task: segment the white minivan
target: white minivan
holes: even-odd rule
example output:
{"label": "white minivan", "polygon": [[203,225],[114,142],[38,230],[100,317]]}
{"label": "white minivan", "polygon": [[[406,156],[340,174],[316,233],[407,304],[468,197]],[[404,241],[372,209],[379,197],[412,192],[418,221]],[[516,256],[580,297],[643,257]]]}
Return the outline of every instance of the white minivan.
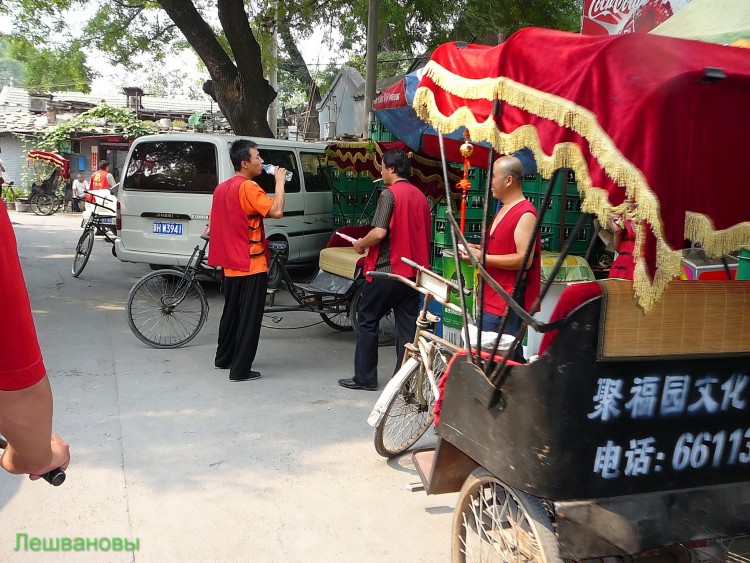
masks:
{"label": "white minivan", "polygon": [[[229,146],[241,136],[196,134],[164,134],[140,137],[133,142],[124,165],[118,198],[116,254],[121,261],[146,263],[154,265],[185,265],[207,224],[214,188],[235,174],[229,155]],[[286,199],[283,218],[265,220],[266,237],[270,240],[288,241],[289,262],[317,259],[321,249],[325,247],[333,231],[331,181],[324,164],[326,144],[243,137],[255,141],[265,163],[281,166],[291,172],[291,179],[285,183]],[[254,180],[271,196],[275,189],[273,175],[264,172]]]}

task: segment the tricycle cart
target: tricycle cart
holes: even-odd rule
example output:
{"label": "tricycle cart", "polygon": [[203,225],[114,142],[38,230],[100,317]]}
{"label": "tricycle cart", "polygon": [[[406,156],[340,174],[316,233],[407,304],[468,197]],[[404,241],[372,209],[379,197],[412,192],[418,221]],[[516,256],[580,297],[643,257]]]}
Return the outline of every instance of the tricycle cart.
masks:
{"label": "tricycle cart", "polygon": [[64,202],[64,186],[70,180],[69,161],[57,154],[38,150],[32,150],[26,155],[33,168],[34,178],[30,187],[29,203],[33,212],[38,215],[51,215],[58,211]]}
{"label": "tricycle cart", "polygon": [[[722,182],[732,175],[719,164],[744,161],[743,133],[750,125],[750,107],[743,101],[750,86],[750,59],[738,49],[651,36],[587,37],[532,28],[517,33],[499,48],[446,44],[434,52],[414,101],[419,115],[443,134],[467,126],[474,141],[490,141],[500,155],[530,147],[545,178],[566,167],[575,171],[583,209],[605,224],[615,215],[626,215],[636,228],[635,279],[591,282],[562,293],[557,321],[539,323],[495,283],[474,259],[482,280],[478,294],[481,309],[482,287],[493,287],[523,319],[514,345],[501,354],[480,354],[481,343],[472,342],[466,326],[471,316],[463,303],[465,351],[454,356],[445,372],[436,448],[414,452],[415,463],[428,494],[460,492],[453,522],[452,561],[544,562],[585,561],[746,561],[750,548],[744,534],[750,534],[750,362],[750,280],[677,281],[684,238],[699,244],[715,257],[750,246],[750,190]],[[523,366],[508,360],[528,325],[545,335],[538,358]],[[536,227],[554,203],[551,180]],[[455,246],[467,243],[450,211]],[[562,261],[585,217],[571,231]],[[548,282],[530,312],[534,313],[549,286]]]}

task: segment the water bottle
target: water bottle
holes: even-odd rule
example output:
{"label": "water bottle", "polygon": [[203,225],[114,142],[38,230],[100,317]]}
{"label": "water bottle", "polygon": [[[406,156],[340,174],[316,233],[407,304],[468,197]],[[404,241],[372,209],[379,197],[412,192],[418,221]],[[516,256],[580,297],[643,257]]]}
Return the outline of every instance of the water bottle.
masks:
{"label": "water bottle", "polygon": [[[270,175],[274,176],[277,166],[272,164],[263,164],[262,167],[265,172]],[[288,182],[292,180],[293,174],[291,171],[287,171],[285,181]]]}

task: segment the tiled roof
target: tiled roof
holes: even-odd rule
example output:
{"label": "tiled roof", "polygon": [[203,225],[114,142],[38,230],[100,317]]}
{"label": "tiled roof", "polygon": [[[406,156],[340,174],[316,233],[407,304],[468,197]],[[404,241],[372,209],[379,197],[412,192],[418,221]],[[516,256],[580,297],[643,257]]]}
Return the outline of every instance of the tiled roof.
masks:
{"label": "tiled roof", "polygon": [[35,114],[30,112],[25,108],[17,106],[11,106],[6,103],[0,103],[0,133],[10,132],[19,133],[30,133],[39,131],[43,129],[47,126],[47,118],[46,114]]}
{"label": "tiled roof", "polygon": [[[30,133],[42,130],[48,125],[46,113],[33,113],[29,111],[29,93],[24,89],[5,85],[0,92],[0,132]],[[54,92],[51,100],[66,109],[58,109],[57,115],[58,123],[63,122],[79,114],[89,107],[94,107],[104,102],[116,107],[127,107],[127,98],[125,94],[99,96],[74,92]],[[209,101],[172,99],[152,96],[141,96],[141,108],[144,113],[157,113],[164,116],[172,114],[176,117],[189,115],[199,110],[218,112],[218,106]]]}

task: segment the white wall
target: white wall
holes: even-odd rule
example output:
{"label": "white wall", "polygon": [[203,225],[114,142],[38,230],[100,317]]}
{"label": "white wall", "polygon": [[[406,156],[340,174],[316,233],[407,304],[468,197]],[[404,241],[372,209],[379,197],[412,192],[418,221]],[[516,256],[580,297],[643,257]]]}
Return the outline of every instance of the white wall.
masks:
{"label": "white wall", "polygon": [[26,167],[26,152],[23,148],[21,141],[16,137],[9,133],[0,135],[0,157],[3,161],[6,171],[4,175],[7,182],[14,181],[14,185],[20,187],[29,187],[22,185],[22,175]]}

